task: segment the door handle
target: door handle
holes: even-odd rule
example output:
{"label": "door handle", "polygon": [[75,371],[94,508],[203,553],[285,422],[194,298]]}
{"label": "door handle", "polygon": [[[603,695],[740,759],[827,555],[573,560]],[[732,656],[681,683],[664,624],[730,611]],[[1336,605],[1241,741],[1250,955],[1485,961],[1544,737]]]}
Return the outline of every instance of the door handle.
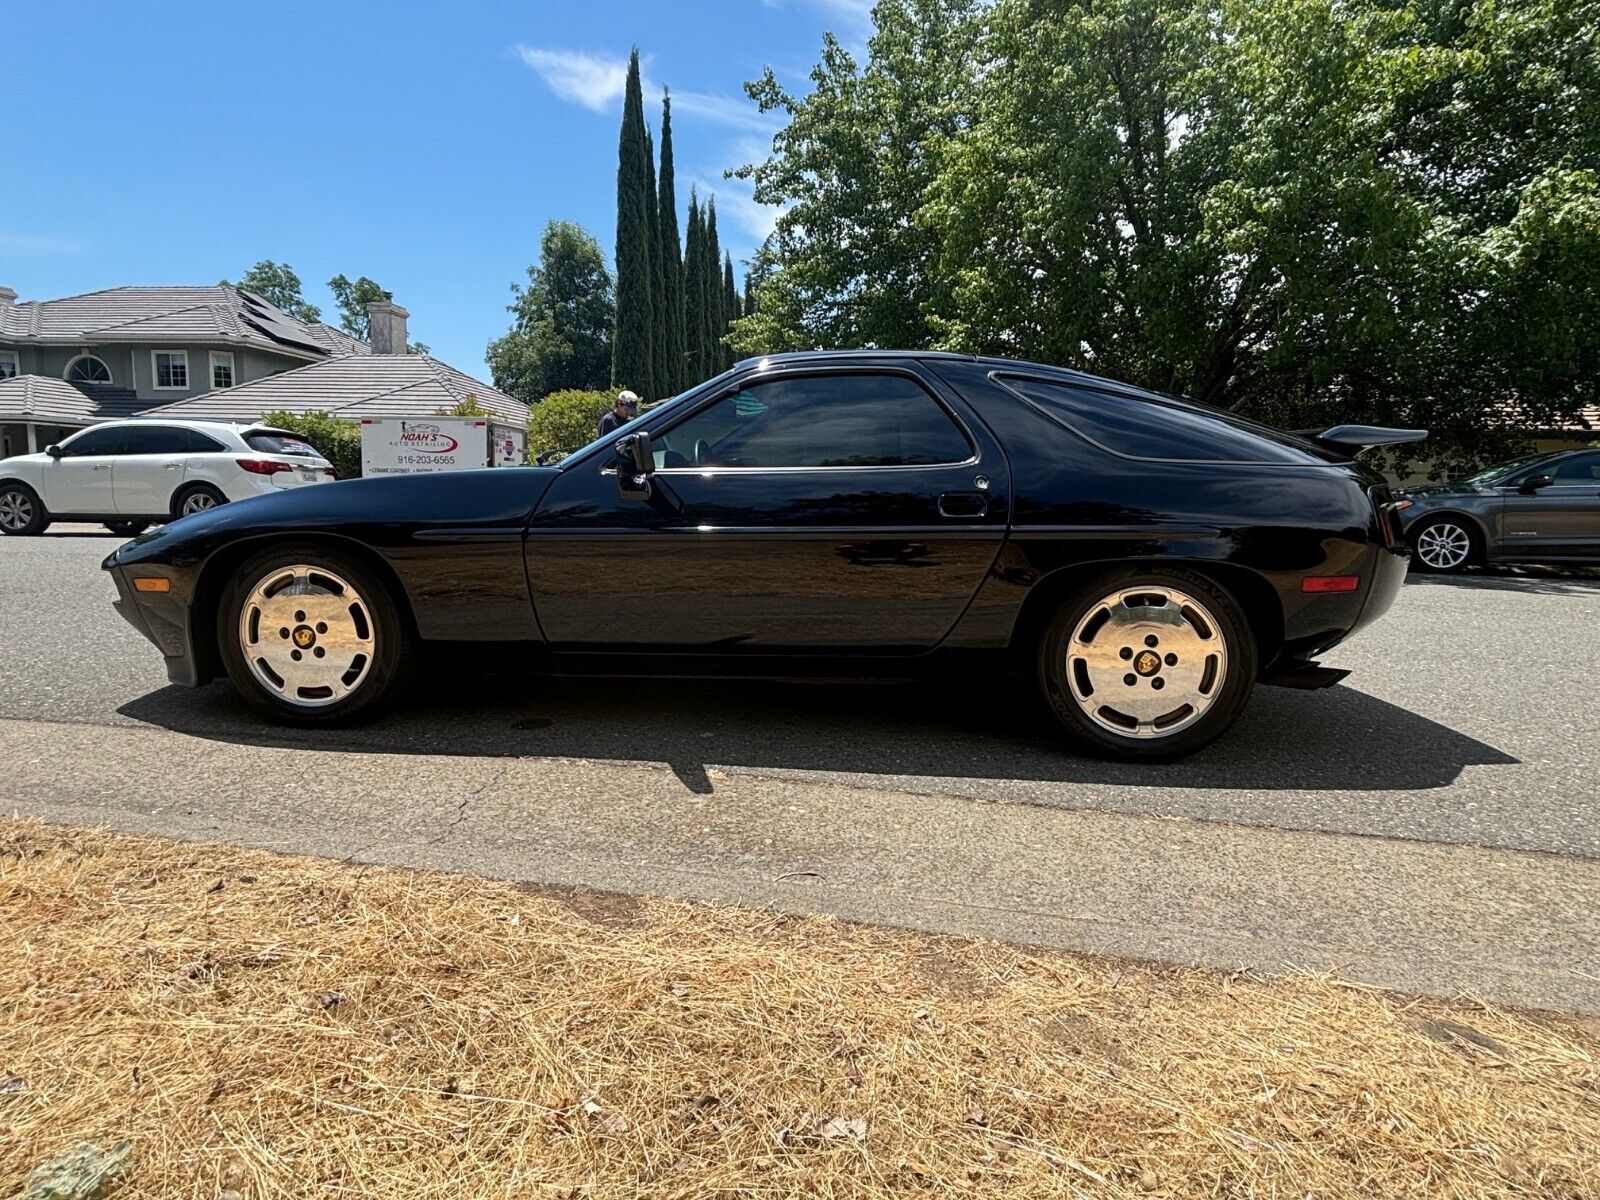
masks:
{"label": "door handle", "polygon": [[169,462],[164,464],[163,463],[164,469],[169,470],[180,469],[182,465],[180,462]]}
{"label": "door handle", "polygon": [[981,518],[987,514],[987,496],[978,492],[944,492],[938,498],[938,510],[942,516],[953,519],[968,518]]}
{"label": "door handle", "polygon": [[110,468],[110,464],[90,464],[90,470],[96,471],[109,470]]}

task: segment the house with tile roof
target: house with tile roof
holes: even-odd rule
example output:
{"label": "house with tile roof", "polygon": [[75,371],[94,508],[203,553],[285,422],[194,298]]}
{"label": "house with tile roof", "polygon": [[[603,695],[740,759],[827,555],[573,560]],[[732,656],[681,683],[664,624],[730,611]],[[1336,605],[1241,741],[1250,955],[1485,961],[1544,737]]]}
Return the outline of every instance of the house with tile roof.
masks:
{"label": "house with tile roof", "polygon": [[82,427],[112,418],[153,415],[255,422],[269,410],[326,411],[351,418],[428,416],[470,398],[502,420],[524,424],[528,408],[509,396],[430,357],[407,353],[407,311],[389,301],[370,306],[371,344],[320,322],[300,322],[252,292],[228,285],[200,287],[121,287],[55,300],[18,303],[15,290],[0,286],[0,457],[37,451]]}

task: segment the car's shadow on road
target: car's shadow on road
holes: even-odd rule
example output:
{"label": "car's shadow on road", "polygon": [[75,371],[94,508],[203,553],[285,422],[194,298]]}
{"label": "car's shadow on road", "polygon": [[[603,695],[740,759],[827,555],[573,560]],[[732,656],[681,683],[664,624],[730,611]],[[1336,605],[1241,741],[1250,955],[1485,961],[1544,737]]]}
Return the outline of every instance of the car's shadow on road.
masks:
{"label": "car's shadow on road", "polygon": [[1549,565],[1536,564],[1518,565],[1491,564],[1479,567],[1470,567],[1458,574],[1440,575],[1411,570],[1406,579],[1407,584],[1510,591],[1539,595],[1600,595],[1600,567]]}
{"label": "car's shadow on road", "polygon": [[742,767],[935,780],[1010,781],[1204,789],[1412,790],[1447,787],[1466,766],[1511,764],[1519,761],[1487,744],[1344,685],[1315,693],[1260,687],[1238,726],[1218,743],[1176,765],[1136,765],[1085,758],[1063,746],[1024,683],[1000,681],[869,685],[655,679],[458,679],[431,677],[419,684],[409,702],[376,723],[349,730],[297,730],[274,726],[248,708],[224,683],[195,690],[167,687],[121,706],[126,717],[197,736],[235,743],[373,753],[587,758],[668,764],[692,791],[711,792],[707,767]]}

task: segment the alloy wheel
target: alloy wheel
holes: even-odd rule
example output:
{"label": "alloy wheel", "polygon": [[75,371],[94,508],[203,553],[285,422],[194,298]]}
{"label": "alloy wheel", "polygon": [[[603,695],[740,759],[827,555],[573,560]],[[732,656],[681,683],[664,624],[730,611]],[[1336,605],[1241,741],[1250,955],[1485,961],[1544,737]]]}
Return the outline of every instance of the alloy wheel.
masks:
{"label": "alloy wheel", "polygon": [[242,654],[252,676],[267,692],[292,705],[308,709],[326,707],[352,695],[371,674],[376,648],[374,621],[368,603],[350,582],[325,567],[299,564],[274,568],[261,578],[247,594],[240,611],[237,635]]}
{"label": "alloy wheel", "polygon": [[1145,739],[1167,738],[1197,723],[1221,696],[1229,667],[1228,648],[1217,619],[1199,599],[1177,588],[1147,585],[1113,591],[1090,606],[1074,628],[1066,648],[1066,680],[1071,697],[1090,720],[1110,733]]}
{"label": "alloy wheel", "polygon": [[218,502],[216,497],[209,492],[198,491],[186,496],[181,506],[180,515],[184,516],[208,510],[217,506]]}
{"label": "alloy wheel", "polygon": [[1424,564],[1436,570],[1454,570],[1465,564],[1471,554],[1472,544],[1470,536],[1466,529],[1452,522],[1441,521],[1430,524],[1419,533],[1416,540],[1416,552]]}
{"label": "alloy wheel", "polygon": [[12,490],[0,494],[0,527],[16,532],[26,529],[34,518],[34,506],[29,496],[19,490]]}

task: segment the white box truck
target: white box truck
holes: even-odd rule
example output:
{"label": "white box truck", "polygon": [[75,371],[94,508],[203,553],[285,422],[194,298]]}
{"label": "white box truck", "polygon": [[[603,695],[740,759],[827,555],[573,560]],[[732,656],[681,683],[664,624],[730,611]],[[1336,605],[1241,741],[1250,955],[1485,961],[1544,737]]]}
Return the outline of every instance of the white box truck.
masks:
{"label": "white box truck", "polygon": [[362,418],[361,423],[362,470],[364,476],[473,469],[489,466],[515,466],[525,462],[526,430],[513,424],[482,418],[436,416],[413,419]]}

